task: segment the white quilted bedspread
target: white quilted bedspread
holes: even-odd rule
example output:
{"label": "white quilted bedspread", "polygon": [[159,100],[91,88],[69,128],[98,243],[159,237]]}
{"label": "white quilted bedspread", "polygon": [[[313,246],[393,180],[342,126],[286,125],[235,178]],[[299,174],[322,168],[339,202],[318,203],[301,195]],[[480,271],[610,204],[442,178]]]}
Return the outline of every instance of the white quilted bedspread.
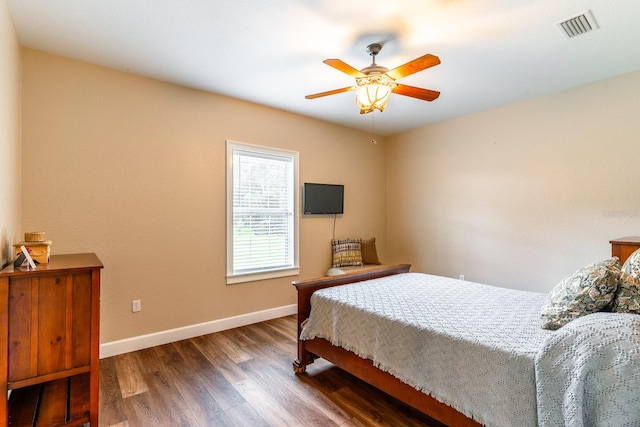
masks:
{"label": "white quilted bedspread", "polygon": [[540,310],[546,294],[514,290],[418,273],[408,273],[364,282],[324,289],[314,293],[311,300],[312,312],[301,333],[301,339],[324,338],[365,358],[371,359],[375,365],[420,390],[487,426],[537,426],[536,385],[534,359],[546,338],[554,332],[540,328]]}
{"label": "white quilted bedspread", "polygon": [[588,426],[614,427],[619,426],[640,426],[640,318],[637,314],[595,313],[572,321],[547,338],[536,359],[536,370],[538,382],[539,421],[542,426],[565,426],[569,427]]}
{"label": "white quilted bedspread", "polygon": [[408,273],[355,284],[334,287],[315,292],[311,299],[312,311],[302,330],[301,339],[320,337],[373,361],[375,365],[487,426],[554,426],[640,427],[640,316],[635,314],[597,313],[576,319],[557,331],[541,329],[540,310],[546,294],[513,290],[418,273]]}

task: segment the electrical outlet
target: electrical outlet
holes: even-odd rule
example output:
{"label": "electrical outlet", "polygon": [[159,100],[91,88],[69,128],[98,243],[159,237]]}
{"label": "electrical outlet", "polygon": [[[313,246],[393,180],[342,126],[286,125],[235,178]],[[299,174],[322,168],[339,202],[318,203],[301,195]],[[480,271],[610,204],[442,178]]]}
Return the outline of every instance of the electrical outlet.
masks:
{"label": "electrical outlet", "polygon": [[459,281],[460,280],[464,281],[465,279],[465,277],[462,273],[459,277]]}
{"label": "electrical outlet", "polygon": [[141,301],[139,300],[133,300],[132,303],[132,312],[140,312],[141,310]]}

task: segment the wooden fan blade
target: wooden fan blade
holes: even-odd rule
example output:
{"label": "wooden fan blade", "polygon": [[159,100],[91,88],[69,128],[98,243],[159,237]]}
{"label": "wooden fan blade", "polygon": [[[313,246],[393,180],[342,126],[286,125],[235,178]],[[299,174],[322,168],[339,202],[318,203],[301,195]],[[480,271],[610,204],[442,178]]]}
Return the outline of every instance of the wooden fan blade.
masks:
{"label": "wooden fan blade", "polygon": [[405,77],[428,68],[437,65],[441,63],[438,57],[430,54],[426,54],[407,63],[393,69],[386,73],[390,77],[395,80]]}
{"label": "wooden fan blade", "polygon": [[441,92],[420,88],[407,85],[397,84],[393,91],[395,93],[402,95],[419,99],[427,101],[432,101],[438,98]]}
{"label": "wooden fan blade", "polygon": [[345,92],[349,91],[353,88],[350,86],[351,87],[347,87],[333,90],[314,94],[305,96],[306,99],[313,99],[326,96]]}
{"label": "wooden fan blade", "polygon": [[342,72],[355,78],[367,76],[361,72],[353,67],[338,59],[328,59],[323,61],[326,64]]}

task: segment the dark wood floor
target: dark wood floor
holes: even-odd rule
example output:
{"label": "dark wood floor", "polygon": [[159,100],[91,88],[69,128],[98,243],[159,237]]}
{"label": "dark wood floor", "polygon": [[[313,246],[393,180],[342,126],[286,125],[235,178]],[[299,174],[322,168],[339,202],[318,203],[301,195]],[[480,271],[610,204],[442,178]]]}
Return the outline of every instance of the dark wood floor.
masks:
{"label": "dark wood floor", "polygon": [[296,352],[296,316],[289,316],[278,319],[103,359],[100,362],[100,426],[243,426],[441,426],[434,421],[328,363],[320,359],[309,367],[306,374],[294,375],[291,364]]}

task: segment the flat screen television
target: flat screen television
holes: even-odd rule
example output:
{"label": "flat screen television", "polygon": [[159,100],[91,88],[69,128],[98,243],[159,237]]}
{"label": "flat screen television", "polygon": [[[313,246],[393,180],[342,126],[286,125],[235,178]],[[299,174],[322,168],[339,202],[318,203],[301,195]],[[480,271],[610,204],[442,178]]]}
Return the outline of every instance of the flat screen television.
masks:
{"label": "flat screen television", "polygon": [[307,215],[318,214],[343,214],[344,204],[344,185],[336,184],[303,183],[303,214]]}

